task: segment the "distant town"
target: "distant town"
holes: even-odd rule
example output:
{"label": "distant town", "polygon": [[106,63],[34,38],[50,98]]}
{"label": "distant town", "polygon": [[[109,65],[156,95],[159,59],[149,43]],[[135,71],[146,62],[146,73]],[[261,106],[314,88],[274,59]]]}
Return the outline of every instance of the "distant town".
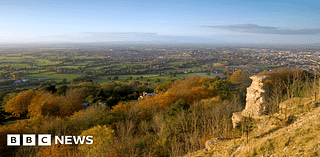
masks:
{"label": "distant town", "polygon": [[276,68],[284,67],[295,68],[311,72],[318,71],[320,66],[320,50],[319,46],[315,45],[289,46],[251,45],[203,45],[191,44],[171,45],[126,44],[122,45],[102,44],[58,44],[56,45],[20,45],[18,49],[13,45],[8,45],[0,47],[0,83],[4,91],[11,90],[17,88],[33,88],[38,87],[42,82],[42,86],[49,84],[67,84],[81,81],[90,80],[96,83],[100,83],[114,81],[124,81],[135,80],[144,81],[148,83],[159,83],[170,80],[192,75],[198,75],[204,77],[223,77],[237,70],[244,70],[256,73],[264,71],[270,71]]}

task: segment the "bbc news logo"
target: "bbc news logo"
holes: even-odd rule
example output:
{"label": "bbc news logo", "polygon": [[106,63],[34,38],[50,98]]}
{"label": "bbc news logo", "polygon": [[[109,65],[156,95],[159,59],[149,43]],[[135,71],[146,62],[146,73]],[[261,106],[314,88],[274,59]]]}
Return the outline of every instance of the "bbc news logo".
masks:
{"label": "bbc news logo", "polygon": [[[93,142],[93,136],[59,136],[55,136],[54,139],[54,144],[92,144]],[[34,134],[23,134],[22,137],[22,145],[25,146],[36,146],[36,135]],[[20,146],[21,144],[20,134],[7,134],[7,146]],[[38,140],[38,146],[50,146],[51,144],[51,135],[49,134],[38,134],[37,138]]]}

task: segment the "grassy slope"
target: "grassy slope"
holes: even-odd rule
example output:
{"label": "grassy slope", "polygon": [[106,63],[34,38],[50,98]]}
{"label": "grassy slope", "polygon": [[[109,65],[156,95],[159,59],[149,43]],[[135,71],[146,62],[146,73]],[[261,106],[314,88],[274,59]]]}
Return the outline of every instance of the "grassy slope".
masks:
{"label": "grassy slope", "polygon": [[256,156],[318,156],[320,155],[320,107],[313,108],[309,109],[305,106],[304,108],[299,107],[295,109],[294,116],[293,120],[290,124],[286,124],[284,119],[284,114],[275,114],[271,116],[265,118],[261,120],[257,123],[257,127],[249,134],[249,141],[247,144],[245,138],[240,138],[233,140],[229,140],[223,141],[218,144],[210,151],[200,150],[196,152],[191,153],[185,156]]}

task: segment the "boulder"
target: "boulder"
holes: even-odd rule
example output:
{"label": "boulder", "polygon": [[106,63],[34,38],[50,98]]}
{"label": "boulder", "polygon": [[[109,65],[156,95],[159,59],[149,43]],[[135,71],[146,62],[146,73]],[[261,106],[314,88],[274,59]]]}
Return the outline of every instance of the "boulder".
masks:
{"label": "boulder", "polygon": [[213,138],[215,139],[208,140],[206,141],[205,146],[205,150],[208,151],[214,148],[216,144],[224,140],[220,138]]}
{"label": "boulder", "polygon": [[241,112],[237,112],[233,113],[232,119],[233,127],[234,128],[239,127],[241,124],[243,117],[241,114]]}

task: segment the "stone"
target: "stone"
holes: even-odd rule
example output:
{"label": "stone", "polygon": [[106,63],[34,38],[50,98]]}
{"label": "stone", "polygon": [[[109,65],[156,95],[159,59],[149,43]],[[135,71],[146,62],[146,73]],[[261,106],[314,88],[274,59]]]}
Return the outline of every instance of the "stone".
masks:
{"label": "stone", "polygon": [[243,117],[241,114],[241,112],[237,112],[233,113],[232,119],[233,127],[234,128],[239,127],[241,124]]}
{"label": "stone", "polygon": [[245,117],[259,118],[261,116],[266,114],[267,110],[266,105],[267,107],[267,103],[265,99],[266,95],[264,87],[265,79],[266,81],[266,76],[251,76],[252,82],[251,86],[247,88],[246,102],[246,106],[244,110],[242,111],[241,115]]}
{"label": "stone", "polygon": [[246,101],[246,105],[245,109],[241,112],[239,112],[233,113],[232,120],[233,124],[233,128],[238,127],[240,126],[243,119],[243,117],[247,117],[254,118],[254,119],[261,118],[262,116],[267,114],[267,108],[266,95],[264,87],[265,79],[266,81],[266,76],[252,76],[250,77],[252,80],[252,84],[247,89]]}
{"label": "stone", "polygon": [[223,139],[219,138],[213,138],[215,139],[208,140],[206,141],[205,146],[205,150],[208,151],[214,148],[217,143],[221,141],[223,141]]}

